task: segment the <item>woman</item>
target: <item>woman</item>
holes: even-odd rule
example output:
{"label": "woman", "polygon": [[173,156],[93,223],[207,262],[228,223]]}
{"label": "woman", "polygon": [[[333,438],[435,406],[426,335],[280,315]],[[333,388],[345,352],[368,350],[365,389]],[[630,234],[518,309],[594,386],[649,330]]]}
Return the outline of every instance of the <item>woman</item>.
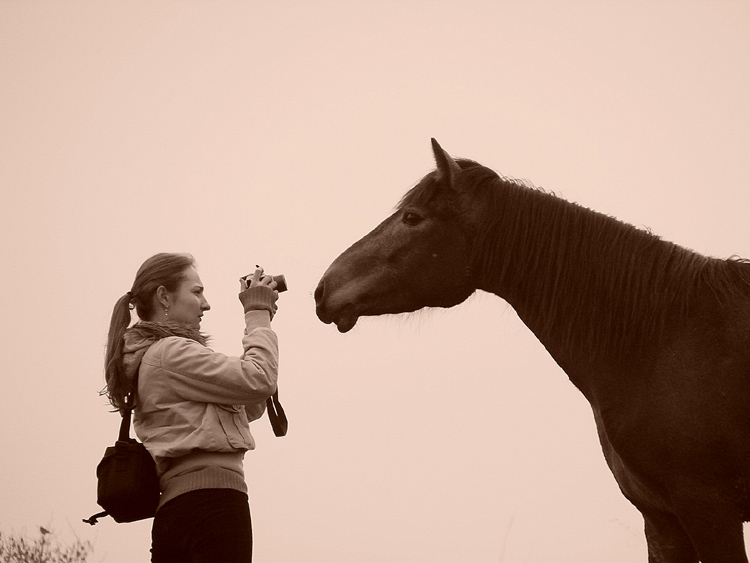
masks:
{"label": "woman", "polygon": [[[202,315],[210,309],[192,255],[161,253],[146,260],[137,273],[131,290],[116,303],[109,330],[105,371],[108,398],[114,407],[123,409],[125,397],[137,380],[133,429],[155,460],[160,483],[161,497],[152,530],[152,562],[250,562],[252,557],[252,529],[243,465],[244,453],[255,446],[247,423],[262,416],[266,401],[277,389],[278,341],[270,323],[277,309],[276,282],[259,268],[242,283],[239,298],[245,310],[244,354],[239,357],[230,357],[206,348],[206,337],[199,332]],[[141,320],[129,328],[132,307]]]}

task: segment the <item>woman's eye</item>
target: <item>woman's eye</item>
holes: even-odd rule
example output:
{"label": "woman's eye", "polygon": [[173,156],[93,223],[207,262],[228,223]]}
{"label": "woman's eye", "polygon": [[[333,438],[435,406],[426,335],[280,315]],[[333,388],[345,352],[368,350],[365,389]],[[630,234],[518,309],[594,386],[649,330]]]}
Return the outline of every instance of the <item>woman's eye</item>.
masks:
{"label": "woman's eye", "polygon": [[423,219],[423,217],[413,212],[406,212],[403,214],[402,221],[409,226],[414,226],[420,223]]}

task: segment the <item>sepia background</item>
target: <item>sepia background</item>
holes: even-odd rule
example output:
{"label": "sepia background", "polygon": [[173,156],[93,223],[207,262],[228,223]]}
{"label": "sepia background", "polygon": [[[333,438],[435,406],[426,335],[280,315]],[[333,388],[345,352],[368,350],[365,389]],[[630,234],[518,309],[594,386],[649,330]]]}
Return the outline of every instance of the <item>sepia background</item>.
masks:
{"label": "sepia background", "polygon": [[109,319],[115,301],[129,289],[139,264],[157,251],[185,251],[194,254],[212,308],[202,324],[217,351],[239,354],[243,323],[237,279],[261,263],[269,273],[285,273],[289,284],[274,322],[281,346],[280,395],[291,423],[287,437],[275,438],[265,417],[251,426],[259,447],[245,457],[258,563],[471,562],[633,562],[647,559],[640,515],[621,495],[602,457],[589,406],[505,301],[479,293],[457,308],[362,320],[345,336],[315,317],[313,290],[334,257],[391,213],[402,194],[433,167],[430,136],[455,157],[466,157],[711,256],[750,255],[747,212],[750,204],[750,3],[738,1],[332,1],[0,1],[0,250],[2,254],[2,364],[0,382],[0,530],[34,535],[41,524],[63,541],[92,540],[94,562],[125,563],[148,560],[151,521],[119,525],[108,519],[91,528],[80,520],[97,511],[95,466],[117,434],[119,421],[103,397],[103,353]]}

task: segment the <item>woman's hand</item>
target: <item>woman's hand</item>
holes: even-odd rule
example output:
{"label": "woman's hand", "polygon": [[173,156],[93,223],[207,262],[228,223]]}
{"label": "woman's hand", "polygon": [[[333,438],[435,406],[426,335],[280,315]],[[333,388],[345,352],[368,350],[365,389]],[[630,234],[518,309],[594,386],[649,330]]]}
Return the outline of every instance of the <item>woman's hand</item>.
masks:
{"label": "woman's hand", "polygon": [[253,287],[262,286],[266,286],[273,290],[276,290],[277,284],[273,277],[264,275],[263,268],[257,266],[255,271],[251,276],[249,275],[241,279],[241,291]]}

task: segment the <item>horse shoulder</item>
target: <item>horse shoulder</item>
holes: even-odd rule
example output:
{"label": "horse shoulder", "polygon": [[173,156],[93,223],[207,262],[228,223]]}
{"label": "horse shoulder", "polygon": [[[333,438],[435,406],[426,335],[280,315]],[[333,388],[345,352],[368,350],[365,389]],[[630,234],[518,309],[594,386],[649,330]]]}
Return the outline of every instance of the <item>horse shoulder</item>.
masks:
{"label": "horse shoulder", "polygon": [[[687,322],[674,326],[670,337],[652,358],[640,363],[633,373],[624,372],[608,378],[621,384],[609,387],[605,400],[591,402],[605,457],[623,492],[634,504],[662,510],[673,499],[685,495],[720,495],[727,498],[736,497],[738,488],[747,491],[750,480],[750,334],[750,300],[733,303],[732,307],[700,306]],[[748,504],[747,494],[743,493],[742,504]]]}

